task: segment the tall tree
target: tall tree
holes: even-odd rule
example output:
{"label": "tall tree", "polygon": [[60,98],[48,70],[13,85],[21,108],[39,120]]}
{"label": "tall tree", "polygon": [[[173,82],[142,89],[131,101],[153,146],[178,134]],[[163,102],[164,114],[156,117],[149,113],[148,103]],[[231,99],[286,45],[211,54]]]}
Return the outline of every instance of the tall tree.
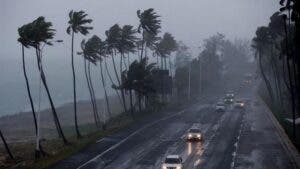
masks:
{"label": "tall tree", "polygon": [[93,112],[94,120],[97,127],[100,127],[100,121],[99,119],[97,105],[95,95],[93,88],[93,86],[90,74],[90,64],[96,64],[96,59],[92,57],[90,57],[88,43],[85,42],[85,40],[82,40],[81,45],[82,52],[77,53],[81,55],[82,55],[84,60],[84,70],[87,83],[88,88],[90,95]]}
{"label": "tall tree", "polygon": [[[141,51],[140,56],[140,60],[142,60],[145,46],[145,40],[146,36],[151,36],[155,37],[158,34],[161,27],[161,21],[159,18],[160,16],[155,12],[153,8],[148,8],[150,9],[144,10],[142,13],[139,9],[137,12],[137,15],[139,19],[140,24],[139,22],[138,32],[142,34],[142,38],[140,46]],[[149,35],[146,35],[147,34]]]}
{"label": "tall tree", "polygon": [[55,124],[58,134],[63,140],[64,144],[68,144],[68,142],[62,130],[60,123],[50,92],[46,79],[42,63],[42,48],[46,45],[52,45],[51,38],[52,40],[55,34],[55,30],[52,27],[52,23],[50,22],[46,22],[44,17],[40,16],[42,17],[38,17],[36,20],[26,25],[30,28],[29,29],[24,36],[26,37],[26,43],[29,47],[33,47],[35,50],[36,54],[37,64],[40,75],[41,80],[44,87],[46,91],[47,96],[50,103],[51,108]]}
{"label": "tall tree", "polygon": [[73,80],[73,92],[74,108],[75,128],[78,139],[81,135],[79,131],[77,115],[77,107],[76,88],[76,77],[74,63],[74,37],[75,33],[80,33],[83,35],[87,35],[92,28],[92,27],[86,25],[92,23],[92,19],[87,19],[87,14],[83,11],[75,11],[71,10],[69,13],[69,19],[68,23],[69,25],[67,29],[67,33],[72,36],[71,43],[71,61]]}
{"label": "tall tree", "polygon": [[[35,151],[35,157],[38,158],[42,150],[41,145],[38,144],[39,140],[38,135],[38,128],[36,114],[32,97],[27,73],[26,68],[25,60],[24,47],[28,48],[30,44],[27,44],[28,42],[26,35],[30,30],[31,32],[31,26],[29,25],[24,25],[18,29],[19,36],[20,36],[17,41],[21,43],[22,57],[22,62],[23,72],[25,79],[26,84],[26,88],[29,99],[32,112],[34,125],[35,129],[35,132],[37,144],[38,145],[40,146],[36,146]],[[43,151],[42,154],[44,154]]]}
{"label": "tall tree", "polygon": [[[123,60],[125,60],[125,53],[131,53],[135,52],[136,42],[137,42],[136,31],[131,25],[124,25],[121,29],[121,33],[119,41],[117,43],[117,49],[120,54],[121,58],[120,59],[120,65],[119,70],[120,68],[121,84],[122,84],[124,80],[123,64]],[[120,88],[122,96],[122,99],[125,100],[125,92],[123,88]]]}
{"label": "tall tree", "polygon": [[[107,51],[111,56],[113,65],[114,72],[118,83],[118,86],[121,86],[121,80],[117,70],[115,61],[115,57],[117,54],[118,50],[120,47],[120,43],[122,35],[122,30],[118,24],[116,24],[111,27],[105,32],[106,36],[106,40],[105,40]],[[124,110],[125,113],[127,110],[125,98],[124,92],[121,89],[122,102]],[[114,84],[111,86],[116,89],[114,86],[117,86]],[[121,57],[120,60],[122,57],[121,55]]]}

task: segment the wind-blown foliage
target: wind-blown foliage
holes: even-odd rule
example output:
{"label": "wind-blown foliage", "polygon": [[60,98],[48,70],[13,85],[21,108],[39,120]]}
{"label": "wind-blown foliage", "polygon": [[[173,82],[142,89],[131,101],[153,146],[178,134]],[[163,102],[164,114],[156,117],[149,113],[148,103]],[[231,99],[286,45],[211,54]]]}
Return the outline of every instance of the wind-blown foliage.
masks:
{"label": "wind-blown foliage", "polygon": [[144,10],[142,13],[139,9],[137,12],[137,15],[139,19],[140,23],[138,27],[138,32],[141,33],[142,33],[142,37],[141,41],[140,46],[139,48],[141,49],[140,60],[144,57],[143,56],[145,45],[145,40],[147,37],[148,43],[146,44],[150,45],[151,44],[149,40],[155,40],[156,35],[159,33],[161,26],[161,21],[159,18],[160,16],[156,14],[156,13],[153,8],[149,8],[151,9]]}
{"label": "wind-blown foliage", "polygon": [[42,49],[41,47],[45,45],[52,45],[51,41],[54,37],[55,33],[55,31],[52,27],[52,23],[50,22],[46,22],[44,17],[38,17],[37,19],[32,22],[28,24],[26,24],[24,29],[19,29],[19,35],[23,38],[20,38],[20,40],[25,47],[32,47],[35,49],[36,53],[38,68],[42,82],[47,94],[50,104],[56,128],[59,135],[63,140],[65,144],[69,144],[63,133],[59,120],[50,92],[46,81],[46,77],[44,71],[42,63]]}
{"label": "wind-blown foliage", "polygon": [[79,33],[83,34],[81,35],[86,35],[90,32],[88,31],[94,28],[86,25],[89,24],[92,22],[92,19],[87,19],[87,14],[83,11],[78,11],[78,12],[71,10],[69,13],[69,19],[68,23],[69,25],[66,30],[67,34],[71,35],[72,39],[71,40],[71,63],[73,79],[73,91],[74,117],[75,127],[76,133],[78,138],[82,137],[81,136],[78,125],[77,112],[77,102],[76,83],[76,77],[74,63],[74,34]]}

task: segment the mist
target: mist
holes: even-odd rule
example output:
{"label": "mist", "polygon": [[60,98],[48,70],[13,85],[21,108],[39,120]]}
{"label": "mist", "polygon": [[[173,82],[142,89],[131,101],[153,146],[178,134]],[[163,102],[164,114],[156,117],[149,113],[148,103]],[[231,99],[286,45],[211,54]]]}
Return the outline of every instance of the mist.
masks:
{"label": "mist", "polygon": [[[251,39],[254,35],[256,28],[261,25],[265,25],[269,21],[269,16],[277,10],[279,5],[272,0],[243,0],[229,0],[225,1],[219,0],[202,1],[196,0],[179,1],[169,0],[128,0],[124,1],[108,0],[92,0],[88,1],[74,0],[66,0],[62,1],[56,0],[49,1],[27,0],[2,0],[0,3],[0,19],[1,23],[0,32],[0,37],[2,41],[0,48],[0,75],[1,79],[0,84],[0,115],[9,114],[29,109],[28,102],[25,90],[24,79],[21,68],[21,46],[17,42],[18,35],[17,30],[20,26],[31,21],[39,16],[45,16],[47,20],[52,22],[56,32],[55,39],[62,39],[63,43],[45,48],[45,68],[51,90],[54,96],[54,101],[59,105],[72,100],[72,92],[70,58],[70,37],[66,33],[69,10],[84,10],[93,20],[92,26],[95,27],[86,38],[80,35],[76,36],[75,43],[75,51],[78,51],[80,42],[83,38],[87,39],[95,34],[104,39],[104,32],[111,26],[116,23],[121,25],[130,24],[137,27],[138,23],[136,12],[139,9],[154,8],[161,17],[162,23],[161,35],[166,31],[172,33],[178,41],[182,41],[187,44],[195,57],[199,51],[203,40],[218,32],[223,34],[230,39]],[[76,55],[75,60],[78,76],[78,95],[80,100],[88,99],[86,86],[82,69],[83,61],[82,57]],[[39,81],[34,54],[27,50],[26,56],[32,87],[33,89],[38,89],[39,85]],[[100,87],[96,88],[96,92],[101,96],[103,92]],[[48,107],[46,98],[42,103],[43,107]],[[34,99],[37,100],[38,92],[34,90]],[[98,74],[94,73],[93,78],[100,78]],[[108,95],[113,95],[111,88]],[[100,71],[96,67],[94,72]]]}

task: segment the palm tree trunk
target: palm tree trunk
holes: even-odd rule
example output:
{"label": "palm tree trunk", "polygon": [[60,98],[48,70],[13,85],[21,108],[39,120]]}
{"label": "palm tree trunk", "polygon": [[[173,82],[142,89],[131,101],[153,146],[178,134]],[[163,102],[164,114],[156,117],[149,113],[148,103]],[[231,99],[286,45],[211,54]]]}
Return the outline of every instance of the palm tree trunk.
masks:
{"label": "palm tree trunk", "polygon": [[14,159],[14,157],[11,152],[5,139],[3,135],[1,129],[0,132],[0,136],[5,147],[6,151],[11,159]]}
{"label": "palm tree trunk", "polygon": [[101,124],[98,112],[97,104],[96,100],[95,93],[92,80],[91,76],[90,65],[90,61],[88,64],[88,74],[91,91],[92,97],[92,99],[94,103],[95,115],[98,122],[98,124],[99,126],[97,127],[101,127]]}
{"label": "palm tree trunk", "polygon": [[23,71],[26,83],[26,87],[28,95],[29,98],[32,111],[32,113],[34,121],[35,130],[36,140],[36,144],[35,157],[38,158],[39,158],[40,153],[42,153],[42,155],[45,155],[45,153],[42,148],[42,147],[39,143],[38,130],[38,126],[37,122],[36,113],[34,106],[32,97],[30,87],[26,70],[25,61],[24,47],[22,44],[22,59]]}
{"label": "palm tree trunk", "polygon": [[79,137],[80,139],[81,135],[79,131],[78,123],[77,112],[77,102],[76,93],[77,95],[76,90],[76,78],[74,64],[74,31],[72,31],[71,53],[71,65],[72,69],[73,83],[73,94],[74,114],[75,128],[77,136],[78,139]]}
{"label": "palm tree trunk", "polygon": [[49,89],[47,84],[45,75],[43,69],[41,61],[41,56],[39,46],[36,48],[36,52],[38,63],[38,67],[40,74],[41,79],[44,87],[46,91],[47,96],[50,103],[50,105],[52,112],[55,124],[58,134],[62,138],[65,145],[68,145],[69,143],[64,135],[64,134],[61,127],[57,113],[53,102],[52,99]]}
{"label": "palm tree trunk", "polygon": [[141,62],[143,58],[144,44],[144,32],[143,30],[142,37],[142,44],[141,49],[140,60]]}
{"label": "palm tree trunk", "polygon": [[130,57],[129,59],[130,56],[128,52],[127,60],[128,66],[128,70],[130,66]]}
{"label": "palm tree trunk", "polygon": [[[121,86],[120,77],[119,79],[118,73],[116,67],[115,60],[114,59],[114,55],[113,53],[112,58],[113,66],[116,78],[119,86]],[[125,97],[123,91],[121,90],[122,101],[124,109],[124,112],[128,111],[127,110],[125,102]]]}
{"label": "palm tree trunk", "polygon": [[138,92],[138,100],[139,112],[143,111],[142,110],[141,100],[142,98],[140,92]]}
{"label": "palm tree trunk", "polygon": [[130,88],[129,92],[130,96],[130,100],[131,112],[132,117],[134,118],[134,109],[133,102],[132,91]]}
{"label": "palm tree trunk", "polygon": [[271,102],[274,102],[274,98],[273,94],[272,90],[273,91],[270,83],[266,76],[266,75],[263,69],[262,58],[261,52],[259,50],[259,63],[262,76],[266,85],[267,89],[269,93],[270,99],[271,97]]}
{"label": "palm tree trunk", "polygon": [[[104,58],[106,72],[112,84],[114,84],[114,82],[110,73],[108,69],[108,64],[107,66],[106,58]],[[122,106],[122,100],[120,95],[119,94],[118,90],[116,88],[115,91],[118,97],[120,103]]]}
{"label": "palm tree trunk", "polygon": [[111,113],[109,101],[106,89],[106,86],[104,77],[103,70],[102,61],[100,61],[100,69],[102,84],[105,96],[106,104],[108,113],[111,118]]}
{"label": "palm tree trunk", "polygon": [[88,88],[90,95],[91,102],[93,110],[93,114],[95,123],[97,128],[99,127],[98,121],[96,117],[95,111],[95,107],[93,98],[92,93],[90,86],[90,83],[87,71],[87,68],[86,63],[87,65],[86,60],[84,57],[84,63],[85,75],[87,83]]}
{"label": "palm tree trunk", "polygon": [[[293,139],[296,140],[296,107],[295,95],[294,90],[292,77],[291,73],[291,69],[289,61],[290,53],[289,49],[289,45],[288,38],[289,36],[287,28],[286,22],[284,19],[284,27],[286,39],[285,42],[287,56],[286,57],[286,61],[288,73],[289,85],[289,92],[291,96],[291,100],[292,104],[291,107],[292,107],[293,125],[293,132],[292,130],[293,135]],[[290,19],[289,20],[289,28],[290,26]],[[290,15],[290,11],[288,11],[289,15]],[[290,16],[288,17],[290,18]]]}

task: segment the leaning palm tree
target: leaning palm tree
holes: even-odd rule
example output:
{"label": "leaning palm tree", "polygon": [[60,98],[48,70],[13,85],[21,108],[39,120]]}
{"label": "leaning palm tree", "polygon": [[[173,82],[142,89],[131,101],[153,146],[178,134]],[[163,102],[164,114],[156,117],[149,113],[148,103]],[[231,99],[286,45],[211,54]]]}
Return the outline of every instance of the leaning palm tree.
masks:
{"label": "leaning palm tree", "polygon": [[26,43],[29,47],[33,47],[35,50],[36,54],[37,64],[40,75],[41,80],[44,87],[46,91],[47,96],[50,103],[51,108],[55,124],[58,134],[63,140],[64,144],[69,144],[62,130],[60,123],[50,92],[46,79],[42,63],[42,50],[45,45],[52,45],[51,41],[49,40],[53,39],[54,35],[55,35],[55,31],[52,27],[52,23],[50,22],[46,22],[44,17],[39,17],[31,23],[28,24],[29,29],[25,34],[26,39]]}
{"label": "leaning palm tree", "polygon": [[90,95],[93,112],[93,114],[96,126],[98,129],[100,126],[100,120],[98,115],[98,111],[96,102],[95,93],[93,87],[92,81],[91,79],[90,66],[91,62],[92,64],[96,64],[96,59],[95,59],[88,54],[89,53],[88,50],[90,48],[86,46],[88,46],[84,39],[83,41],[82,39],[81,46],[82,52],[78,52],[78,54],[82,55],[84,60],[84,70],[87,83],[88,88]]}
{"label": "leaning palm tree", "polygon": [[163,37],[159,43],[158,43],[156,47],[157,47],[157,51],[156,51],[159,57],[160,56],[162,60],[164,63],[163,65],[162,63],[162,69],[167,69],[166,62],[166,58],[169,57],[170,57],[171,53],[175,51],[177,48],[177,43],[173,36],[170,33],[166,32],[163,36]]}
{"label": "leaning palm tree", "polygon": [[6,150],[6,151],[11,159],[14,159],[14,157],[9,148],[5,138],[3,134],[2,133],[1,129],[0,131],[0,136]]}
{"label": "leaning palm tree", "polygon": [[[114,71],[118,84],[118,86],[121,86],[121,82],[120,77],[117,70],[115,61],[115,57],[119,47],[122,35],[122,30],[118,24],[114,24],[110,29],[105,32],[106,36],[105,45],[106,43],[106,52],[110,54],[112,59],[113,67]],[[128,111],[127,110],[124,92],[121,91],[122,105],[123,103],[124,112]],[[114,88],[115,84],[112,84],[113,88]]]}
{"label": "leaning palm tree", "polygon": [[[138,32],[130,25],[124,25],[121,30],[121,34],[120,38],[118,42],[117,49],[121,56],[120,61],[120,68],[121,84],[122,84],[124,79],[123,65],[123,60],[125,60],[125,53],[129,54],[130,53],[135,53],[136,43],[138,39],[136,36],[136,32]],[[122,97],[125,99],[125,92],[123,88],[121,88]]]}
{"label": "leaning palm tree", "polygon": [[137,12],[137,14],[140,23],[138,28],[138,32],[142,34],[142,38],[140,46],[141,50],[140,56],[140,60],[142,60],[145,46],[145,39],[146,33],[147,33],[155,37],[159,32],[159,30],[161,27],[161,20],[159,20],[160,15],[157,15],[153,8],[149,8],[151,9],[144,10],[142,13],[139,9]]}
{"label": "leaning palm tree", "polygon": [[76,84],[76,78],[74,64],[74,37],[75,33],[81,33],[82,35],[86,35],[90,32],[88,31],[94,28],[91,27],[86,25],[92,23],[92,19],[87,19],[87,14],[83,11],[78,11],[78,12],[71,10],[69,13],[69,19],[68,23],[69,25],[67,29],[67,33],[72,36],[71,45],[71,61],[73,80],[73,91],[74,107],[74,111],[75,125],[76,133],[78,138],[82,136],[81,135],[79,131],[77,115],[77,111]]}
{"label": "leaning palm tree", "polygon": [[25,56],[24,51],[24,47],[29,48],[29,46],[27,38],[28,38],[26,34],[28,34],[31,30],[31,25],[27,24],[19,28],[18,31],[20,37],[18,38],[18,42],[22,43],[21,44],[22,56],[22,62],[23,72],[25,79],[27,92],[29,99],[32,112],[36,138],[37,144],[35,151],[35,157],[38,159],[41,152],[43,156],[45,154],[43,151],[42,147],[39,143],[38,132],[38,128],[36,114],[32,97],[29,83],[26,69]]}

